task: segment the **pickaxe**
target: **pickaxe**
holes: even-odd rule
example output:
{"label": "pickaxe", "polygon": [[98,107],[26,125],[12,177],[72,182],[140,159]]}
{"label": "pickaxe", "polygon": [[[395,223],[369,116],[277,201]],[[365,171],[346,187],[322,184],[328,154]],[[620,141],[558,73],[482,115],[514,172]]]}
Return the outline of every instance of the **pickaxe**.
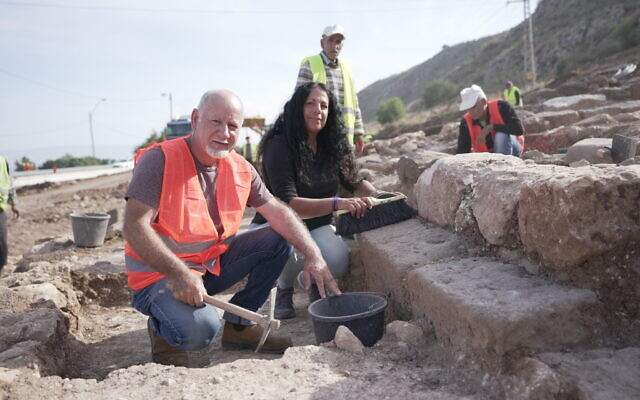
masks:
{"label": "pickaxe", "polygon": [[280,325],[280,320],[274,319],[275,303],[277,287],[273,287],[270,293],[270,308],[269,315],[264,315],[254,312],[233,304],[220,300],[208,295],[204,295],[204,301],[211,305],[256,323],[263,328],[263,334],[255,350],[256,353],[260,351],[266,340],[272,328],[279,329]]}

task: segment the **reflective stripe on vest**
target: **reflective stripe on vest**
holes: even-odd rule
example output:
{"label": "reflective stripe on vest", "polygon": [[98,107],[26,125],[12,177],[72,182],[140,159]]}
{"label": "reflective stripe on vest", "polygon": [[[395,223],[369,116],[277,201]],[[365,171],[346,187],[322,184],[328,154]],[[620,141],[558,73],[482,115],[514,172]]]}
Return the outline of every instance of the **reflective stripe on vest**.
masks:
{"label": "reflective stripe on vest", "polygon": [[0,211],[6,209],[8,205],[8,200],[9,194],[11,187],[11,180],[6,159],[0,155]]}
{"label": "reflective stripe on vest", "polygon": [[510,103],[515,106],[519,105],[518,103],[517,105],[516,91],[520,91],[519,90],[516,86],[512,86],[511,90],[505,89],[503,93],[503,95],[504,99]]}
{"label": "reflective stripe on vest", "polygon": [[[473,119],[468,111],[464,116],[464,119],[467,125],[468,130],[471,142],[471,148],[472,152],[488,152],[489,150],[485,144],[481,144],[477,142],[479,136],[482,130],[482,128],[478,125],[473,124]],[[489,124],[496,125],[506,125],[500,112],[499,107],[498,100],[492,100],[487,102],[487,107],[488,105],[490,119]],[[520,145],[523,153],[524,151],[524,135],[516,136],[516,138]],[[491,135],[494,136],[496,132],[492,132]]]}
{"label": "reflective stripe on vest", "polygon": [[[352,79],[351,70],[346,62],[339,60],[339,64],[342,74],[342,78],[344,95],[342,99],[341,110],[343,114],[343,121],[348,131],[347,135],[350,144],[353,145],[353,141],[355,124],[355,111],[358,106],[358,101]],[[308,57],[302,60],[302,64],[308,62],[313,76],[313,82],[317,82],[325,84],[327,83],[326,67],[320,54]]]}
{"label": "reflective stripe on vest", "polygon": [[[228,246],[224,241],[235,234],[239,229],[251,186],[251,168],[247,161],[234,151],[219,161],[215,187],[215,198],[224,232],[219,235],[208,211],[208,206],[199,181],[194,161],[185,138],[180,138],[154,145],[140,152],[136,160],[150,148],[159,147],[165,156],[164,172],[157,219],[151,225],[168,249],[178,256],[184,263],[196,273],[203,274],[206,270],[217,276],[220,272],[219,256],[227,250]],[[134,290],[139,290],[164,278],[164,276],[145,263],[127,242],[125,245],[125,263],[129,286]]]}

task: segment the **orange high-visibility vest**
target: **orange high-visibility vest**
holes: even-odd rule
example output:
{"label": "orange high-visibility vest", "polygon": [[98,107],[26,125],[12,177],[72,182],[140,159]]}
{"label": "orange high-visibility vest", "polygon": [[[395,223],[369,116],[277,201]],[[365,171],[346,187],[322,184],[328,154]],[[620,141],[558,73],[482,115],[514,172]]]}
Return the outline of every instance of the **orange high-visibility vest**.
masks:
{"label": "orange high-visibility vest", "polygon": [[[209,213],[207,203],[197,175],[196,167],[185,137],[153,145],[136,155],[136,162],[143,153],[152,148],[159,147],[163,151],[165,158],[162,187],[156,220],[151,225],[169,249],[181,259],[192,271],[201,275],[208,271],[215,275],[220,273],[220,257],[228,248],[224,241],[235,234],[239,229],[251,187],[251,168],[248,162],[234,151],[218,162],[215,190],[215,198],[224,231],[219,235]],[[129,244],[125,242],[125,264],[129,287],[136,291],[163,279],[164,275],[154,270],[140,258]]]}
{"label": "orange high-visibility vest", "polygon": [[[478,143],[477,141],[482,129],[480,126],[473,124],[473,119],[470,113],[466,112],[464,116],[464,119],[466,123],[471,141],[472,152],[487,152],[489,151],[486,145]],[[498,100],[491,100],[487,102],[490,119],[489,124],[496,125],[506,125],[500,112],[498,104]],[[524,134],[516,137],[520,145],[523,153],[524,151]],[[490,134],[495,137],[495,131]]]}

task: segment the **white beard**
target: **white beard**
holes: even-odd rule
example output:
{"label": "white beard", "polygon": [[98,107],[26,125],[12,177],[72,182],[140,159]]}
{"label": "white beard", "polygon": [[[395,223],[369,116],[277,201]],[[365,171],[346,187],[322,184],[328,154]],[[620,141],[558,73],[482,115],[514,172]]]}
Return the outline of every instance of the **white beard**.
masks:
{"label": "white beard", "polygon": [[216,150],[209,148],[207,152],[211,157],[220,159],[224,158],[228,156],[230,152],[229,150]]}

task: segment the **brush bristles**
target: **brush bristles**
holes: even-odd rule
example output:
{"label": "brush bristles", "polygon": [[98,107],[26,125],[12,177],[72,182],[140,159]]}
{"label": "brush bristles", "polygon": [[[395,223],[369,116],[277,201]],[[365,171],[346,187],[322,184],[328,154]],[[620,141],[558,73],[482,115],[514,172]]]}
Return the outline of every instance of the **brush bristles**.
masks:
{"label": "brush bristles", "polygon": [[414,209],[407,205],[404,199],[399,200],[386,203],[375,206],[367,212],[365,216],[359,219],[354,217],[350,214],[344,214],[336,217],[335,221],[337,234],[342,235],[349,235],[374,229],[402,221],[413,217],[417,214]]}

